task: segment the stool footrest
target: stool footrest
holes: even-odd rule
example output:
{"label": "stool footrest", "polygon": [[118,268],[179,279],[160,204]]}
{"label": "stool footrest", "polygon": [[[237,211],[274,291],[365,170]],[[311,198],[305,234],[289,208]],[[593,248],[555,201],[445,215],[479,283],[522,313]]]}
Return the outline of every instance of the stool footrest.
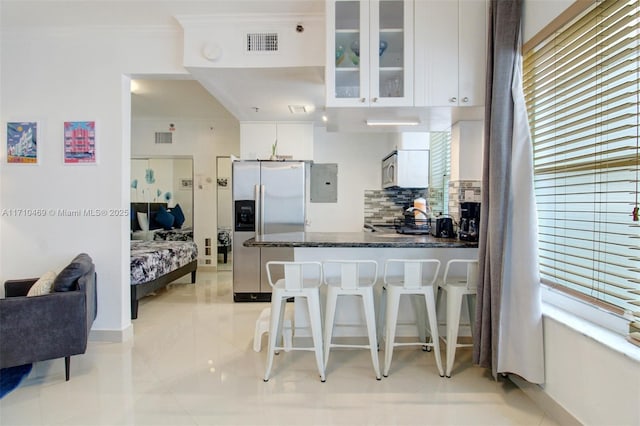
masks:
{"label": "stool footrest", "polygon": [[397,342],[393,343],[393,346],[397,347],[402,346],[434,346],[433,343],[419,342]]}
{"label": "stool footrest", "polygon": [[332,348],[353,348],[366,349],[370,349],[372,345],[366,345],[346,344],[339,344],[331,343],[329,346]]}

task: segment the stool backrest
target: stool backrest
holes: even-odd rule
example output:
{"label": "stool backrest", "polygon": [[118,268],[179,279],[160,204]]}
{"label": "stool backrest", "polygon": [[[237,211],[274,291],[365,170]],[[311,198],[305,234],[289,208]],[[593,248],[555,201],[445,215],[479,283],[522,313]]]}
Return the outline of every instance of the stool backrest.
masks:
{"label": "stool backrest", "polygon": [[[362,285],[372,285],[377,281],[378,273],[378,262],[371,260],[329,260],[323,262],[323,267],[324,283],[329,284],[339,281],[341,288],[346,289],[355,289]],[[337,273],[338,277],[333,276]]]}
{"label": "stool backrest", "polygon": [[[421,287],[425,285],[433,285],[437,279],[441,263],[436,259],[389,259],[385,262],[384,281],[385,285],[400,281],[402,282],[404,287],[413,289]],[[401,276],[398,276],[397,269],[398,265],[402,267],[402,271]]]}
{"label": "stool backrest", "polygon": [[[478,260],[472,259],[452,259],[447,262],[443,279],[444,283],[455,283],[452,281],[460,282],[464,281],[466,288],[472,290],[477,288],[478,278],[478,271],[479,265]],[[458,265],[466,265],[466,272],[464,277],[460,277],[459,275],[454,275],[453,269]]]}
{"label": "stool backrest", "polygon": [[280,261],[270,261],[266,263],[267,275],[269,283],[272,287],[278,283],[273,283],[272,275],[275,268],[279,266],[284,272],[284,286],[286,290],[297,291],[310,287],[319,286],[322,282],[322,264],[319,262],[306,261],[308,262]]}

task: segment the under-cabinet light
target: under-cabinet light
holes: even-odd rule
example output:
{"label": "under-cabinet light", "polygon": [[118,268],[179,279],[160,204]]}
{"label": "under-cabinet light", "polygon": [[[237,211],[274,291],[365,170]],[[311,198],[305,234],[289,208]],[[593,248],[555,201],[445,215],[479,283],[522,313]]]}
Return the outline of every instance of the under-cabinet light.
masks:
{"label": "under-cabinet light", "polygon": [[367,119],[365,123],[369,126],[412,126],[419,125],[420,121],[416,119],[406,120],[379,120]]}

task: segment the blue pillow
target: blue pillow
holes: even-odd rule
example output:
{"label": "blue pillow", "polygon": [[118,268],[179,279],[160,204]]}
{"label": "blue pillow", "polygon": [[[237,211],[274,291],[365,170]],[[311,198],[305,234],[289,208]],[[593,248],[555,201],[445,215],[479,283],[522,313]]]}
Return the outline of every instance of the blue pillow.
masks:
{"label": "blue pillow", "polygon": [[175,220],[174,216],[170,213],[162,206],[160,206],[155,216],[155,221],[161,225],[165,230],[171,230],[173,226]]}
{"label": "blue pillow", "polygon": [[156,216],[158,212],[159,211],[153,211],[150,216],[149,219],[149,230],[163,229],[162,228],[164,227],[156,220]]}
{"label": "blue pillow", "polygon": [[170,212],[174,217],[175,218],[174,225],[177,228],[181,228],[185,221],[185,217],[183,212],[179,204],[177,204],[172,208]]}

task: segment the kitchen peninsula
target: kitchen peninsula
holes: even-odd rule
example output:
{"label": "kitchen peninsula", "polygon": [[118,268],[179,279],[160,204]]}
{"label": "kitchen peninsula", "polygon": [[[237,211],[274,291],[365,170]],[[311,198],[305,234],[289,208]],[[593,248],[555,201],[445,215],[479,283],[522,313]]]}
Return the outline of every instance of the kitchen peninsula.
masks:
{"label": "kitchen peninsula", "polygon": [[293,232],[289,233],[265,234],[246,240],[243,245],[249,247],[278,247],[301,248],[386,248],[409,249],[424,248],[471,249],[477,248],[477,242],[463,241],[453,238],[437,238],[430,235],[415,235],[379,232],[349,232],[345,233],[325,232]]}
{"label": "kitchen peninsula", "polygon": [[[294,261],[319,261],[355,259],[368,259],[377,261],[379,265],[379,280],[381,282],[385,259],[415,259],[422,258],[437,259],[441,261],[440,277],[442,276],[446,262],[451,259],[472,259],[477,257],[478,242],[463,241],[453,238],[437,238],[430,235],[411,235],[386,232],[293,232],[286,233],[258,235],[245,241],[243,245],[249,247],[279,247],[294,248]],[[361,304],[354,300],[348,309],[343,309],[343,313],[340,317],[340,322],[343,326],[335,330],[334,336],[366,336],[361,326],[363,316]],[[308,336],[308,330],[304,330],[308,323],[306,304],[295,304],[295,336]],[[398,323],[410,322],[414,317],[413,307],[409,301],[402,299],[400,312],[404,312]],[[398,327],[398,336],[406,336],[415,335],[415,327]],[[378,296],[382,286],[378,283]]]}

